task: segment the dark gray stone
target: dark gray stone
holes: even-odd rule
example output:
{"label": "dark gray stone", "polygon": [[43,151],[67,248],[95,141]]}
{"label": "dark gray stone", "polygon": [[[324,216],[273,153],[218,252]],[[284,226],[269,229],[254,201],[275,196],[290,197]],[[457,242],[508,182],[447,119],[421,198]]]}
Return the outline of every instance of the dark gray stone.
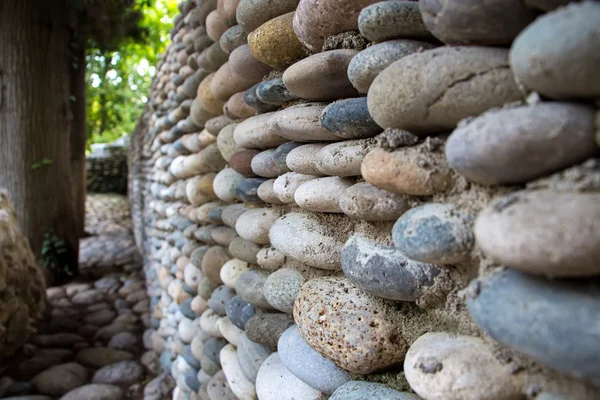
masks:
{"label": "dark gray stone", "polygon": [[345,245],[342,251],[342,268],[347,278],[361,289],[376,296],[388,299],[404,301],[416,301],[426,294],[437,281],[445,276],[437,266],[423,263],[409,259],[393,247],[379,244],[354,235]]}
{"label": "dark gray stone", "polygon": [[475,242],[472,226],[474,217],[462,209],[452,204],[429,203],[424,205],[410,209],[403,214],[394,225],[392,235],[395,247],[408,257],[417,261],[441,264],[449,264],[461,262],[468,258]]}
{"label": "dark gray stone", "polygon": [[170,374],[173,360],[173,356],[172,355],[168,350],[164,350],[161,355],[160,358],[160,364],[163,371]]}
{"label": "dark gray stone", "polygon": [[267,346],[273,351],[277,351],[277,344],[282,334],[292,325],[294,325],[294,321],[292,317],[283,313],[267,313],[256,315],[249,320],[246,325],[246,334],[250,340]]}
{"label": "dark gray stone", "polygon": [[260,113],[264,113],[277,110],[279,106],[271,104],[265,103],[258,99],[257,94],[257,89],[260,84],[260,82],[245,91],[244,97],[244,101],[251,107],[255,109]]}
{"label": "dark gray stone", "polygon": [[322,125],[329,131],[344,139],[355,139],[372,137],[382,132],[383,129],[376,124],[369,113],[367,105],[367,97],[356,98],[337,101],[329,105],[322,111],[321,118]]}
{"label": "dark gray stone", "polygon": [[211,295],[208,301],[208,306],[215,312],[221,316],[226,316],[226,304],[236,295],[236,291],[224,285],[221,285],[214,290]]}
{"label": "dark gray stone", "polygon": [[469,287],[468,309],[475,323],[485,332],[500,343],[515,349],[552,368],[575,377],[592,379],[596,384],[600,383],[600,337],[597,325],[600,307],[600,282],[596,280],[551,280],[531,276],[507,269],[482,281],[473,281]]}
{"label": "dark gray stone", "polygon": [[259,186],[267,180],[263,178],[248,178],[239,181],[236,186],[235,191],[235,195],[241,200],[245,202],[254,203],[259,203],[263,201],[258,197],[257,192]]}
{"label": "dark gray stone", "polygon": [[32,383],[25,381],[14,381],[6,390],[4,396],[22,396],[31,394],[33,392],[34,388]]}
{"label": "dark gray stone", "polygon": [[290,151],[299,146],[303,144],[291,141],[283,144],[276,148],[275,152],[273,154],[272,158],[278,168],[282,170],[288,170],[286,162],[286,158]]}
{"label": "dark gray stone", "polygon": [[210,360],[216,363],[220,364],[220,352],[222,348],[228,344],[227,340],[220,338],[212,337],[205,342],[203,352]]}
{"label": "dark gray stone", "polygon": [[280,105],[285,103],[291,101],[298,99],[298,97],[288,90],[284,83],[282,78],[266,81],[259,84],[256,90],[256,93],[259,100],[265,103],[276,105]]}
{"label": "dark gray stone", "polygon": [[377,383],[360,381],[350,381],[337,389],[329,399],[330,400],[418,400],[421,398],[415,394],[404,392],[400,392],[390,388],[385,385]]}
{"label": "dark gray stone", "polygon": [[194,297],[197,295],[197,291],[192,288],[186,284],[185,283],[182,285],[182,289],[187,293],[193,297]]}
{"label": "dark gray stone", "polygon": [[280,338],[277,347],[280,359],[287,369],[299,379],[310,386],[324,393],[333,393],[336,389],[350,380],[350,376],[348,372],[339,367],[332,361],[323,356],[307,344],[300,334],[300,332],[295,325],[287,329]]}
{"label": "dark gray stone", "polygon": [[237,355],[240,367],[246,378],[255,383],[257,375],[261,365],[269,356],[272,352],[268,347],[250,340],[245,333],[241,333],[237,349]]}
{"label": "dark gray stone", "polygon": [[184,380],[186,384],[193,392],[197,392],[200,388],[200,383],[197,378],[197,375],[198,371],[193,369],[192,369],[188,371],[187,371],[184,376]]}
{"label": "dark gray stone", "polygon": [[191,303],[193,299],[187,299],[179,305],[179,310],[186,318],[194,320],[199,316],[191,309]]}
{"label": "dark gray stone", "polygon": [[197,369],[201,368],[201,366],[200,361],[195,358],[192,352],[191,347],[190,345],[186,345],[183,349],[181,355],[186,362],[193,368]]}
{"label": "dark gray stone", "polygon": [[230,300],[227,304],[226,308],[226,312],[228,317],[234,325],[240,329],[244,329],[247,322],[255,315],[256,311],[253,305],[245,301],[241,297],[237,296]]}

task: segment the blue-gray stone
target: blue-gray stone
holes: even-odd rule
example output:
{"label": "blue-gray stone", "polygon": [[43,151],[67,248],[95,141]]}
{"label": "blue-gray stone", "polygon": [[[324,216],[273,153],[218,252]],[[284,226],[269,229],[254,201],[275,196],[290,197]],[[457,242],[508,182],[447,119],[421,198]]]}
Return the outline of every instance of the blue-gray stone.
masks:
{"label": "blue-gray stone", "polygon": [[243,330],[248,320],[253,317],[257,313],[253,305],[245,301],[241,297],[237,296],[230,300],[227,304],[226,309],[226,313],[228,317],[235,326]]}
{"label": "blue-gray stone", "polygon": [[194,233],[194,236],[197,240],[210,245],[216,244],[213,239],[212,236],[212,232],[215,228],[216,227],[212,225],[208,225],[206,226],[202,226],[197,229]]}
{"label": "blue-gray stone", "polygon": [[222,214],[224,207],[217,207],[210,210],[207,215],[209,219],[213,222],[220,224],[222,224],[223,223],[222,218]]}
{"label": "blue-gray stone", "polygon": [[258,372],[263,362],[268,358],[272,351],[267,347],[261,344],[251,341],[244,332],[240,336],[239,343],[237,349],[237,356],[241,370],[248,380],[255,383]]}
{"label": "blue-gray stone", "polygon": [[198,316],[191,308],[191,303],[193,299],[187,299],[179,305],[179,309],[181,312],[185,317],[193,320],[197,318]]}
{"label": "blue-gray stone", "polygon": [[435,265],[422,263],[408,258],[395,248],[376,243],[354,234],[345,244],[341,255],[343,272],[349,280],[368,293],[387,299],[405,301],[417,301],[440,280],[446,277],[442,270]]}
{"label": "blue-gray stone", "polygon": [[203,257],[210,247],[208,246],[202,246],[197,248],[192,252],[190,256],[190,260],[194,266],[195,266],[199,269],[201,268]]}
{"label": "blue-gray stone", "polygon": [[259,84],[256,90],[256,93],[259,100],[265,103],[276,105],[281,105],[290,101],[296,100],[299,98],[288,90],[284,83],[282,78],[266,81]]}
{"label": "blue-gray stone", "polygon": [[344,139],[355,139],[372,137],[382,132],[383,129],[377,125],[369,113],[367,105],[367,97],[356,98],[337,101],[327,106],[321,113],[321,123],[327,130]]}
{"label": "blue-gray stone", "polygon": [[276,109],[280,108],[276,105],[266,103],[258,99],[257,94],[257,89],[260,83],[258,83],[245,91],[244,96],[244,100],[246,104],[255,109],[259,112],[262,113],[278,110]]}
{"label": "blue-gray stone", "polygon": [[160,364],[163,371],[170,374],[173,360],[172,354],[167,350],[164,350],[161,355],[160,358]]}
{"label": "blue-gray stone", "polygon": [[152,317],[150,321],[151,327],[154,329],[158,329],[160,326],[160,320],[157,318]]}
{"label": "blue-gray stone", "polygon": [[383,384],[360,381],[350,381],[337,389],[329,399],[330,400],[420,400],[420,397],[414,394],[405,392],[400,392],[390,388]]}
{"label": "blue-gray stone", "polygon": [[348,372],[339,367],[332,361],[328,359],[309,346],[302,337],[296,325],[287,329],[279,339],[277,349],[281,361],[288,370],[299,379],[315,389],[325,393],[332,393],[340,386],[350,381],[350,376]]}
{"label": "blue-gray stone", "polygon": [[207,303],[210,308],[215,312],[221,316],[226,316],[226,305],[236,294],[234,290],[224,285],[221,285],[214,290],[211,295]]}
{"label": "blue-gray stone", "polygon": [[186,284],[184,283],[182,286],[182,288],[185,292],[189,294],[193,297],[197,295],[197,291],[190,287]]}
{"label": "blue-gray stone", "polygon": [[213,337],[209,339],[204,343],[203,353],[212,361],[216,363],[220,364],[220,352],[222,348],[228,344],[227,340],[220,338]]}
{"label": "blue-gray stone", "polygon": [[236,185],[235,190],[235,195],[241,200],[245,202],[254,203],[259,203],[263,201],[258,197],[257,192],[259,186],[267,180],[263,178],[248,178],[239,181]]}
{"label": "blue-gray stone", "polygon": [[6,389],[5,396],[22,396],[31,394],[34,390],[33,384],[29,382],[25,381],[15,381]]}
{"label": "blue-gray stone", "polygon": [[200,361],[195,358],[192,352],[191,347],[190,345],[186,345],[183,349],[181,354],[183,358],[188,364],[190,366],[193,368],[197,369],[201,368]]}
{"label": "blue-gray stone", "polygon": [[275,152],[274,152],[272,157],[274,162],[279,169],[284,170],[288,170],[286,162],[286,158],[290,151],[299,146],[303,144],[291,141],[283,144],[276,148]]}
{"label": "blue-gray stone", "polygon": [[197,392],[200,388],[201,386],[199,380],[198,382],[197,375],[198,371],[194,369],[191,369],[186,372],[184,376],[184,380],[186,384],[193,392]]}
{"label": "blue-gray stone", "polygon": [[550,280],[507,269],[482,281],[473,281],[469,287],[468,309],[475,323],[485,332],[500,343],[517,350],[554,369],[578,378],[587,378],[600,385],[600,338],[598,321],[600,320],[600,282],[596,280]]}
{"label": "blue-gray stone", "polygon": [[453,204],[445,204],[430,203],[410,209],[401,216],[393,227],[392,235],[395,247],[408,257],[417,261],[441,264],[447,264],[458,263],[468,258],[475,241],[472,226],[474,218],[467,212]]}

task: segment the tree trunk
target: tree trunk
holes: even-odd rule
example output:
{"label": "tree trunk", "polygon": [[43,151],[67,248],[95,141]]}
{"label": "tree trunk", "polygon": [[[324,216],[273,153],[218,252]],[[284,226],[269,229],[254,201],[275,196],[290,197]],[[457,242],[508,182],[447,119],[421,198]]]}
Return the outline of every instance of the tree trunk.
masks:
{"label": "tree trunk", "polygon": [[64,242],[64,253],[60,253],[60,264],[57,268],[63,269],[67,266],[76,269],[77,262],[78,228],[71,187],[70,132],[72,128],[72,120],[70,98],[70,72],[69,35],[67,21],[68,9],[66,0],[21,0],[17,1],[0,1],[0,187],[8,188],[9,196],[16,208],[23,232],[28,238],[35,255],[40,256],[46,232],[53,230],[54,234]]}

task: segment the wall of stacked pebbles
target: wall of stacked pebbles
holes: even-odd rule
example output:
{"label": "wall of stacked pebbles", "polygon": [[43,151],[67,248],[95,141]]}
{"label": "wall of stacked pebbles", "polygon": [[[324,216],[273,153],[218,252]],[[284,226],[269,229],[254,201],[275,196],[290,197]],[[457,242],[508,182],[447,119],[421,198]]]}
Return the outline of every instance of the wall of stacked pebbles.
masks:
{"label": "wall of stacked pebbles", "polygon": [[600,2],[557,0],[390,0],[200,0],[182,2],[172,42],[157,70],[146,127],[134,139],[132,192],[137,236],[143,244],[153,317],[152,346],[177,382],[173,399],[347,400],[360,399],[600,399],[600,193],[597,101],[600,97]]}

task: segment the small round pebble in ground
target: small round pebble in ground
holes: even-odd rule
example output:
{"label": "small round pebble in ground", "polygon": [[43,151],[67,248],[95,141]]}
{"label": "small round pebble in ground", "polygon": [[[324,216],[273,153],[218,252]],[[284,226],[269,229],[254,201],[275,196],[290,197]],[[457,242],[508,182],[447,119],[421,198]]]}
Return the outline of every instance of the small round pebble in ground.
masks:
{"label": "small round pebble in ground", "polygon": [[287,369],[299,379],[310,386],[324,393],[333,393],[337,388],[350,380],[349,373],[340,368],[331,361],[324,357],[313,349],[306,343],[295,325],[286,330],[279,340],[278,345],[278,353],[281,361]]}

